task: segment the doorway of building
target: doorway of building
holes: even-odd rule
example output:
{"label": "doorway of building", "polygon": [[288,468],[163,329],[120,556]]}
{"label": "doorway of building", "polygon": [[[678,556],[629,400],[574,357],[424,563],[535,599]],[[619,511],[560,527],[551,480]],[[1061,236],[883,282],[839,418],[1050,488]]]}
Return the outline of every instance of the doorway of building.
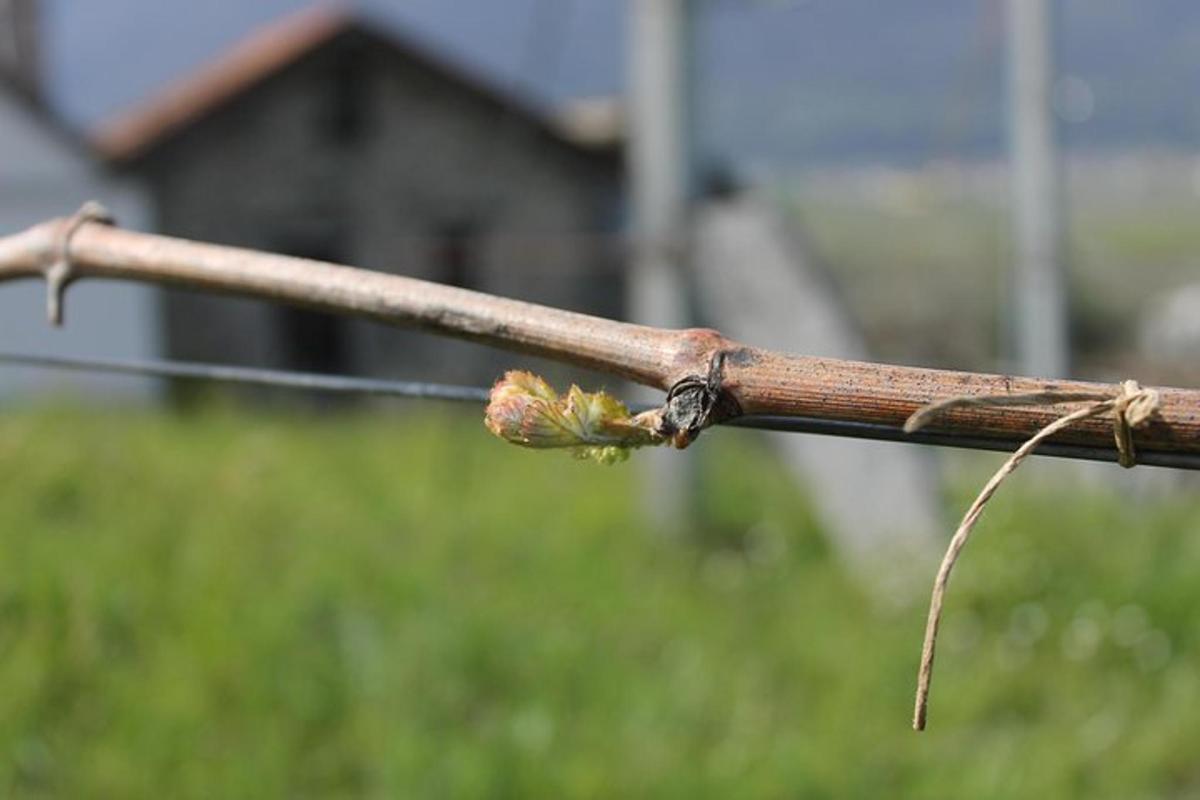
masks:
{"label": "doorway of building", "polygon": [[[280,305],[275,312],[274,329],[280,360],[279,368],[309,372],[332,373],[346,373],[351,367],[351,357],[345,319],[333,314]],[[343,264],[344,250],[336,237],[292,237],[283,237],[275,251],[297,257]]]}

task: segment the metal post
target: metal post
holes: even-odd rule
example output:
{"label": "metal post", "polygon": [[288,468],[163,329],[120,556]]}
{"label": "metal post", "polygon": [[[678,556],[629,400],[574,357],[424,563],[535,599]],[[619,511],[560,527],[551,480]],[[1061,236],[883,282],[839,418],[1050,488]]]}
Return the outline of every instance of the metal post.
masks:
{"label": "metal post", "polygon": [[1054,68],[1053,63],[1050,0],[1009,0],[1009,56],[1010,130],[1013,234],[1015,239],[1014,291],[1015,311],[1015,342],[1018,367],[1024,374],[1047,377],[1065,376],[1069,368],[1069,350],[1064,272],[1065,246],[1060,168],[1051,99]]}
{"label": "metal post", "polygon": [[[690,149],[687,136],[689,59],[688,0],[627,0],[629,31],[629,154],[635,257],[628,284],[628,304],[630,320],[659,327],[680,328],[691,325],[691,290],[683,262],[687,220]],[[647,505],[658,522],[671,526],[686,506],[693,477],[686,473],[691,469],[662,451],[645,460]]]}

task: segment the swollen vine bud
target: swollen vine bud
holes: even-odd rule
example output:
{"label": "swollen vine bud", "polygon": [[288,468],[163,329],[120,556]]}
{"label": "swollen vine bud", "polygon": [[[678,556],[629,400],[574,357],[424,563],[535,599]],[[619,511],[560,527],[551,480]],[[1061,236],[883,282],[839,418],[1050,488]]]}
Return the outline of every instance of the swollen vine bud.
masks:
{"label": "swollen vine bud", "polygon": [[668,440],[659,432],[661,415],[657,410],[633,416],[624,404],[605,392],[586,393],[574,385],[561,397],[540,377],[524,371],[510,371],[493,387],[485,416],[485,424],[492,433],[509,442],[530,448],[571,448],[576,457],[609,464],[625,460],[632,448],[663,444]]}

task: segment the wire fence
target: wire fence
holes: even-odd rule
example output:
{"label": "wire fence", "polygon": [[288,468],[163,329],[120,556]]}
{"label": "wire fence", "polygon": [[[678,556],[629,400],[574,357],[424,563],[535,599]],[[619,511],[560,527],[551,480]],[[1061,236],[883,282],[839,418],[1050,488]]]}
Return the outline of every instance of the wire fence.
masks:
{"label": "wire fence", "polygon": [[[487,388],[428,382],[383,379],[177,361],[66,357],[32,353],[0,352],[0,366],[106,373],[131,376],[287,389],[343,395],[360,395],[457,402],[482,405],[487,403],[491,391]],[[1011,452],[1021,444],[1015,439],[921,431],[909,432],[892,426],[862,422],[831,420],[796,416],[754,415],[737,417],[720,423],[728,427],[918,444],[963,449]],[[1039,447],[1038,454],[1053,457],[1108,462],[1118,461],[1116,450],[1057,442],[1046,442]],[[1200,457],[1194,454],[1149,451],[1139,454],[1139,464],[1200,471]],[[646,404],[630,404],[631,410],[641,412],[653,407]]]}

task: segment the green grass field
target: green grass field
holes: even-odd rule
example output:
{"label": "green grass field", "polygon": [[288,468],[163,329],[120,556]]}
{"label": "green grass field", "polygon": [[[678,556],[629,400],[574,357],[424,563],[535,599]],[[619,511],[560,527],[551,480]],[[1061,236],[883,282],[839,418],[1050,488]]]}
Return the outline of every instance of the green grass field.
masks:
{"label": "green grass field", "polygon": [[[422,410],[332,417],[7,410],[0,422],[0,794],[6,797],[430,797],[434,798],[1193,797],[1200,793],[1200,670],[1200,500],[1124,503],[1116,494],[1055,491],[1033,465],[998,496],[966,554],[951,590],[928,734],[908,730],[924,607],[880,607],[838,566],[799,493],[776,470],[762,441],[730,430],[707,435],[694,452],[714,482],[685,541],[650,532],[637,511],[634,463],[608,468],[510,447],[487,437],[477,419]],[[960,510],[991,456],[973,462],[949,501]]]}

